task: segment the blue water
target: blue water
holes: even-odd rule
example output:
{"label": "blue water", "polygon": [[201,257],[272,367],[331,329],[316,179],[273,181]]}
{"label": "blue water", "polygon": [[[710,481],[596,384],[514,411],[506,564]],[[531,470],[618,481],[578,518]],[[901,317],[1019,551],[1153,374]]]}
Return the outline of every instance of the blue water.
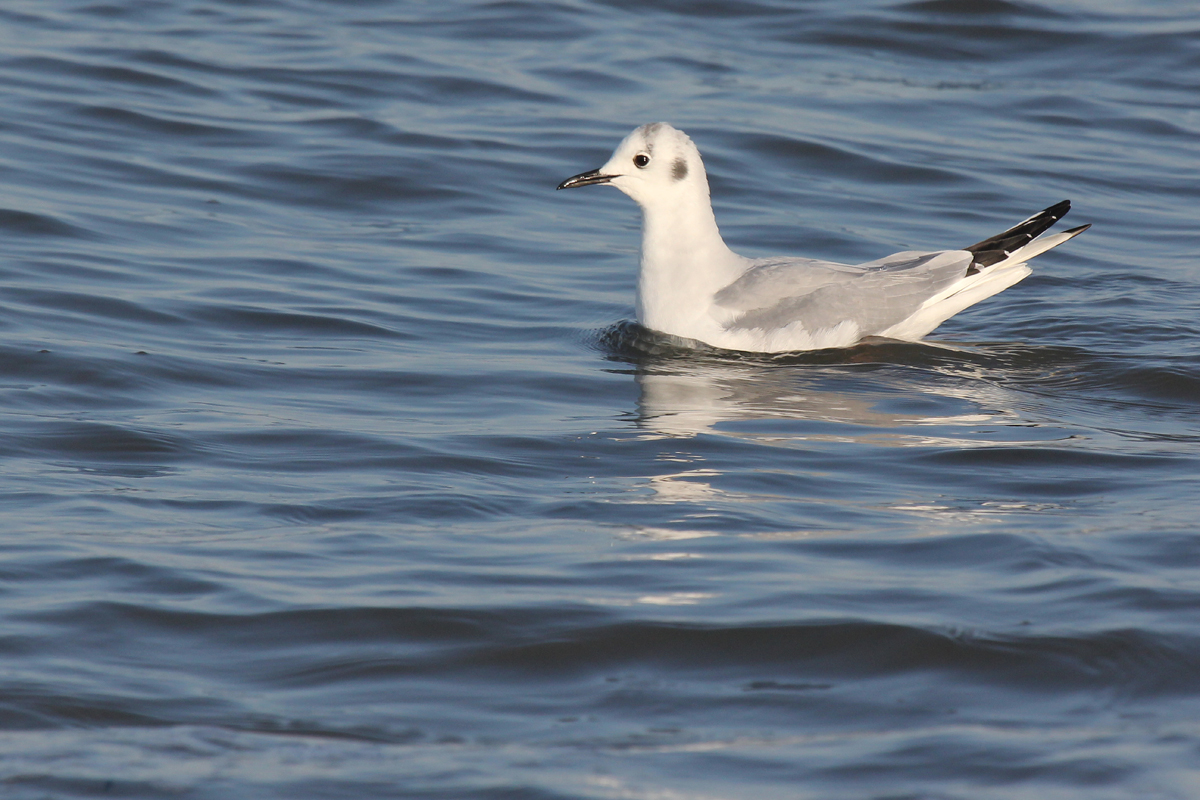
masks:
{"label": "blue water", "polygon": [[[404,3],[9,0],[0,11],[0,787],[4,798],[485,798],[697,800],[720,798],[1196,798],[1200,786],[1200,9],[1175,2],[948,0],[859,3],[708,0]],[[689,132],[707,159],[718,223],[736,251],[865,261],[902,249],[966,246],[1066,197],[1089,232],[1038,260],[1028,280],[949,321],[924,344],[887,343],[774,358],[680,350],[631,323],[639,236],[637,208],[608,188],[555,193],[560,179],[600,165],[633,126],[661,118]]]}

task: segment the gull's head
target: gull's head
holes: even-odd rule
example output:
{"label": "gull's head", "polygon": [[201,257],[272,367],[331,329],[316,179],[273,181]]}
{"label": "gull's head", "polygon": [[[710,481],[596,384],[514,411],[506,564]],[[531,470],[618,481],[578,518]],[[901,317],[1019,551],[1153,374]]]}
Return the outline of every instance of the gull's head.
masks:
{"label": "gull's head", "polygon": [[628,135],[618,146],[609,161],[599,168],[568,178],[556,188],[562,189],[607,183],[619,189],[644,207],[664,202],[678,202],[682,197],[700,192],[707,200],[708,188],[706,175],[699,151],[687,135],[666,123],[659,122],[641,126]]}

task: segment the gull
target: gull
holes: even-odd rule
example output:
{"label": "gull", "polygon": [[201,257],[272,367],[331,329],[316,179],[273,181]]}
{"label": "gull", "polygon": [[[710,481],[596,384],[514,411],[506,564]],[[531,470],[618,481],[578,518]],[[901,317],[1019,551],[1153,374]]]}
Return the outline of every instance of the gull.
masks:
{"label": "gull", "polygon": [[1027,261],[1088,229],[1089,224],[1047,236],[1042,234],[1069,211],[1071,202],[1064,200],[1032,216],[1004,232],[962,249],[902,252],[855,266],[805,257],[746,258],[731,251],[720,235],[712,209],[707,175],[697,147],[687,135],[664,122],[642,125],[626,137],[602,167],[570,177],[557,186],[558,190],[600,184],[614,186],[638,202],[643,214],[643,232],[636,305],[638,322],[647,329],[718,348],[754,352],[785,352],[848,347],[869,336],[917,341],[962,310],[1017,283],[1032,272]]}

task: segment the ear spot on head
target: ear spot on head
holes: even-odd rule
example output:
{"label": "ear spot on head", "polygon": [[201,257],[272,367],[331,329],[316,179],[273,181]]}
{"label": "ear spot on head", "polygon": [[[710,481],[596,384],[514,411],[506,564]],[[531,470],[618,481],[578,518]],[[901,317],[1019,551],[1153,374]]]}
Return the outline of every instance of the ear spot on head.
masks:
{"label": "ear spot on head", "polygon": [[675,181],[683,180],[688,175],[688,167],[684,158],[677,158],[674,162],[672,168],[672,176]]}

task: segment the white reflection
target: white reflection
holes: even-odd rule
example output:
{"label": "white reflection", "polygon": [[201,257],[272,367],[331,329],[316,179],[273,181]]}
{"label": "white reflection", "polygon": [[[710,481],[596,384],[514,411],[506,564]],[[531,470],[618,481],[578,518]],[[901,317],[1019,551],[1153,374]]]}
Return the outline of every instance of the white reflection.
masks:
{"label": "white reflection", "polygon": [[697,559],[704,558],[702,554],[687,552],[660,552],[658,553],[632,554],[617,556],[618,560],[627,561],[673,561],[687,559]]}
{"label": "white reflection", "polygon": [[636,377],[640,390],[638,424],[649,437],[688,438],[715,431],[723,423],[790,421],[813,423],[809,425],[726,426],[720,433],[760,441],[805,439],[854,441],[881,445],[920,444],[927,445],[948,444],[972,446],[994,442],[971,442],[943,430],[928,430],[932,425],[960,428],[992,424],[1012,424],[1018,417],[1010,408],[1016,401],[1011,392],[993,384],[922,373],[915,379],[893,373],[881,377],[878,372],[857,373],[849,370],[835,373],[797,366],[778,367],[730,363],[641,370]]}
{"label": "white reflection", "polygon": [[630,607],[637,604],[663,606],[679,606],[694,605],[720,597],[720,593],[704,592],[666,592],[667,593],[641,595],[636,597],[618,596],[584,596],[579,599],[583,602],[595,605],[625,607]]}
{"label": "white reflection", "polygon": [[703,479],[716,477],[721,474],[713,469],[704,468],[657,476],[649,477],[649,486],[653,491],[657,502],[698,502],[728,494],[716,489]]}
{"label": "white reflection", "polygon": [[637,527],[618,533],[619,538],[627,539],[635,541],[639,540],[654,541],[676,541],[711,537],[720,535],[712,531],[677,529],[673,529],[657,527]]}
{"label": "white reflection", "polygon": [[[692,443],[696,438],[714,436],[762,446],[807,450],[819,455],[811,461],[814,479],[827,486],[843,470],[852,483],[860,478],[856,459],[870,459],[875,448],[919,447],[950,450],[1009,446],[1062,438],[1062,430],[1025,418],[1016,410],[1029,402],[1028,394],[987,379],[970,363],[917,368],[879,363],[820,365],[704,360],[666,359],[642,364],[634,376],[640,389],[636,421],[641,438],[663,441],[658,459],[668,471],[642,479],[635,494],[622,502],[680,506],[680,516],[660,528],[634,528],[623,535],[630,539],[670,541],[732,533],[725,524],[730,506],[794,499],[811,503],[841,505],[849,502],[846,496],[776,494],[781,482],[764,479],[762,492],[753,490],[755,472],[770,473],[775,462],[767,452],[760,457],[739,448],[729,450],[729,463],[739,464],[737,483],[722,480],[724,459],[713,455],[725,451],[717,442]],[[1026,510],[995,498],[949,504],[941,494],[921,496],[910,486],[889,500],[878,496],[870,507],[957,525]],[[844,535],[845,531],[814,528],[739,534],[793,539]]]}
{"label": "white reflection", "polygon": [[714,593],[694,592],[673,592],[659,595],[647,595],[639,597],[637,602],[643,604],[676,606],[681,605],[693,605],[705,600],[718,596]]}

